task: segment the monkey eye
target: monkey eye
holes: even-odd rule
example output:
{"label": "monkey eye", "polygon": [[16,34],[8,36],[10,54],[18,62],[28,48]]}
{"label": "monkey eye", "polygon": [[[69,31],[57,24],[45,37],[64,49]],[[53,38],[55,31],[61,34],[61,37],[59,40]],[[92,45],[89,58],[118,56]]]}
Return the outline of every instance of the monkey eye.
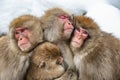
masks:
{"label": "monkey eye", "polygon": [[16,31],[15,34],[19,34],[20,33]]}
{"label": "monkey eye", "polygon": [[21,29],[21,32],[27,31],[28,29],[29,28],[25,28]]}
{"label": "monkey eye", "polygon": [[21,29],[21,32],[24,32],[25,30],[26,29]]}
{"label": "monkey eye", "polygon": [[70,18],[66,15],[60,15],[59,18],[64,19],[68,19]]}
{"label": "monkey eye", "polygon": [[88,32],[86,30],[82,33],[87,34],[88,34]]}
{"label": "monkey eye", "polygon": [[88,31],[87,30],[82,28],[81,26],[79,30],[79,31],[82,30],[84,34],[88,34]]}

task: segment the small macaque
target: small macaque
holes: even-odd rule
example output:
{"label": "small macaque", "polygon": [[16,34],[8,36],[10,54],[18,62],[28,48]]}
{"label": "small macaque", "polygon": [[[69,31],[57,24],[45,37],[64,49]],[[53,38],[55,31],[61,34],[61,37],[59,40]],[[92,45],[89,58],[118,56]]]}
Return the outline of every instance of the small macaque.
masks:
{"label": "small macaque", "polygon": [[59,47],[65,62],[66,62],[66,63],[68,67],[67,71],[65,72],[63,76],[59,79],[57,80],[76,80],[77,78],[77,76],[75,66],[73,60],[73,55],[71,50],[70,47],[69,43],[70,41],[69,42],[72,33],[74,29],[74,28],[70,20],[71,19],[69,14],[63,10],[58,8],[53,8],[45,12],[45,15],[41,17],[41,21],[43,24],[43,26],[42,26],[44,30],[44,39],[47,41],[51,42],[55,44]]}
{"label": "small macaque", "polygon": [[[42,30],[40,23],[39,18],[36,17],[31,15],[25,15],[21,16],[17,18],[12,21],[9,27],[9,31],[6,35],[1,37],[0,40],[0,80],[23,80],[25,74],[27,69],[28,69],[29,63],[29,59],[31,55],[33,50],[39,43],[43,41],[43,37]],[[39,32],[36,32],[37,31]]]}
{"label": "small macaque", "polygon": [[99,26],[90,18],[83,16],[75,16],[76,26],[76,28],[74,32],[73,36],[71,40],[70,46],[74,54],[74,62],[78,71],[79,75],[79,80],[120,80],[120,40],[116,38],[110,34],[103,31],[99,29]]}
{"label": "small macaque", "polygon": [[59,48],[55,45],[51,43],[47,42],[40,44],[38,47],[37,46],[33,52],[34,53],[31,58],[30,62],[30,66],[28,70],[27,77],[27,79],[25,80],[52,80],[61,76],[65,71],[63,57],[61,55]]}

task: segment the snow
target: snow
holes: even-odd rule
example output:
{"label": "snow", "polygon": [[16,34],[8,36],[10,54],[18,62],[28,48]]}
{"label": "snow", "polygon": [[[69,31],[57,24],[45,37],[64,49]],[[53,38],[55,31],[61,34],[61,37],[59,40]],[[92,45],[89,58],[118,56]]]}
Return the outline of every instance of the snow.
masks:
{"label": "snow", "polygon": [[46,10],[51,8],[54,7],[59,7],[64,9],[70,13],[72,14],[79,15],[83,13],[84,11],[87,12],[86,16],[93,18],[98,24],[99,26],[100,24],[101,29],[109,33],[111,33],[117,37],[120,38],[120,6],[120,0],[21,0],[1,0],[0,5],[1,5],[0,10],[0,33],[4,32],[8,32],[8,27],[11,21],[15,18],[21,15],[27,14],[31,14],[36,16],[39,17],[43,15]]}

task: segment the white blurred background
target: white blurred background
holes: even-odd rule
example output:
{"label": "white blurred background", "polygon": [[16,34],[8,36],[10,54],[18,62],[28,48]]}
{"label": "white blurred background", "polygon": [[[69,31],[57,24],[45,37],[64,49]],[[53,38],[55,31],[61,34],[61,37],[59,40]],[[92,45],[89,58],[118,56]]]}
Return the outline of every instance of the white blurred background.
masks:
{"label": "white blurred background", "polygon": [[8,32],[8,27],[11,21],[15,18],[21,15],[26,14],[31,14],[39,17],[43,15],[46,10],[53,7],[59,7],[64,9],[70,13],[73,14],[80,15],[83,11],[87,12],[86,16],[93,18],[100,26],[102,30],[107,31],[109,33],[111,33],[117,37],[120,38],[120,0],[1,0],[0,3],[0,33],[7,32]]}

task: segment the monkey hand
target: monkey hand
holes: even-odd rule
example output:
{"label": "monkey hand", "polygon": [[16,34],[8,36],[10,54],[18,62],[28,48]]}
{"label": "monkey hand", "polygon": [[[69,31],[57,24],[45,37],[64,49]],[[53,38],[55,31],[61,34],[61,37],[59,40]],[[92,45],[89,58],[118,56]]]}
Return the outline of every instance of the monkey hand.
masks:
{"label": "monkey hand", "polygon": [[76,71],[72,69],[68,69],[62,76],[56,79],[53,80],[78,80],[77,77],[78,79],[77,72]]}

